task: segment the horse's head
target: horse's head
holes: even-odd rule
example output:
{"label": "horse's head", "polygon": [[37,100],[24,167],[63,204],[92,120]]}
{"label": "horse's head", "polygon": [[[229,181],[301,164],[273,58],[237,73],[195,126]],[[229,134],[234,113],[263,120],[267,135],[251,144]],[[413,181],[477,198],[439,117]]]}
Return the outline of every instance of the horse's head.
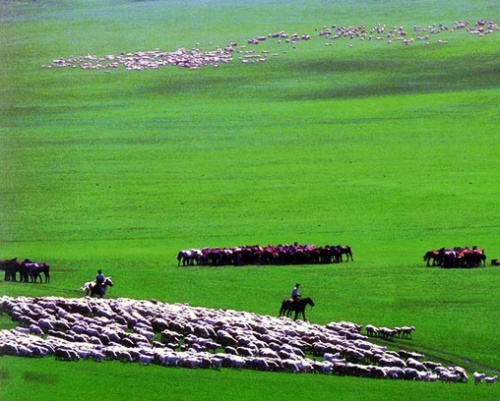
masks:
{"label": "horse's head", "polygon": [[305,300],[307,300],[307,305],[308,303],[311,307],[315,306],[315,305],[314,301],[310,298],[309,297]]}
{"label": "horse's head", "polygon": [[110,277],[106,277],[103,283],[103,286],[108,286],[112,287],[113,286],[113,282]]}

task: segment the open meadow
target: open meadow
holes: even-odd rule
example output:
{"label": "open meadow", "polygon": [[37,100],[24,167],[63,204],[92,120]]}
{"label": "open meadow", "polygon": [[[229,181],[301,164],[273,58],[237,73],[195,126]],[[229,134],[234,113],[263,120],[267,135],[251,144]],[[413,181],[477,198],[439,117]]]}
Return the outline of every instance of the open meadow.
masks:
{"label": "open meadow", "polygon": [[[306,312],[309,320],[320,325],[341,321],[380,326],[416,326],[412,338],[374,341],[393,350],[405,349],[420,352],[433,360],[495,375],[500,372],[500,344],[498,340],[500,267],[490,266],[491,259],[500,259],[500,168],[498,155],[500,88],[500,4],[495,0],[417,1],[404,3],[394,0],[327,1],[167,1],[4,1],[0,0],[0,259],[27,259],[50,264],[51,283],[8,282],[0,275],[0,295],[35,297],[84,297],[80,287],[101,269],[115,281],[105,297],[149,300],[277,316],[280,304],[298,281],[302,292],[317,304]],[[109,399],[232,400],[277,400],[290,398],[360,400],[498,400],[500,384],[440,383],[225,369],[219,370],[171,368],[105,361],[60,362],[52,358],[22,358],[4,356],[0,358],[0,400],[63,400]],[[355,260],[336,264],[275,266],[178,267],[176,256],[180,249],[249,245],[294,244],[351,245]],[[458,246],[483,247],[488,258],[485,267],[470,269],[427,268],[422,257],[427,250]],[[190,54],[220,58],[192,69],[173,64],[150,68],[139,62],[155,52],[183,55],[185,67]],[[88,68],[107,56],[110,63],[125,57],[136,59],[128,68]],[[17,325],[6,314],[0,315],[0,329],[12,329]],[[333,35],[352,28],[352,37]],[[283,31],[289,38],[268,36]],[[246,42],[263,35],[256,45]]]}

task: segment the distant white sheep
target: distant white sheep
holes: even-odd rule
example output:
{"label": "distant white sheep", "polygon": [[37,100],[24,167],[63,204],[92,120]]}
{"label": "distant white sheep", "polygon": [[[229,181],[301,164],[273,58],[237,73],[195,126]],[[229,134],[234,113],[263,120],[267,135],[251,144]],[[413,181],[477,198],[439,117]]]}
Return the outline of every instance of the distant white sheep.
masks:
{"label": "distant white sheep", "polygon": [[476,371],[473,374],[474,382],[476,385],[481,383],[485,378],[486,377],[485,373],[481,373]]}
{"label": "distant white sheep", "polygon": [[412,333],[415,329],[415,327],[413,326],[405,326],[401,327],[401,337],[412,338]]}

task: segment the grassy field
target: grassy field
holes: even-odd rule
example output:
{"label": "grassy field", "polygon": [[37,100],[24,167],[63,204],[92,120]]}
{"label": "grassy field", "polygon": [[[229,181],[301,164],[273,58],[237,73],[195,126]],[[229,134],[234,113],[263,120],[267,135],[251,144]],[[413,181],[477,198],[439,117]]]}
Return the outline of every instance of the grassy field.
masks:
{"label": "grassy field", "polygon": [[[444,360],[491,373],[500,369],[500,351],[497,338],[499,269],[447,270],[425,268],[421,257],[430,248],[479,245],[490,258],[500,258],[499,229],[498,106],[500,100],[498,54],[500,31],[480,38],[465,31],[443,31],[427,46],[418,40],[408,46],[380,41],[341,40],[327,47],[314,30],[330,25],[403,26],[413,35],[413,26],[451,25],[458,20],[493,19],[497,24],[500,7],[495,1],[419,1],[403,6],[398,1],[251,1],[116,1],[108,2],[86,1],[0,1],[0,156],[0,257],[47,261],[52,266],[52,283],[32,285],[0,282],[0,294],[82,296],[78,288],[101,268],[116,281],[109,296],[178,302],[276,315],[279,304],[297,280],[317,304],[308,317],[315,323],[343,320],[387,326],[416,325],[415,339],[397,342],[394,346],[415,349]],[[0,357],[0,399],[25,400],[67,399],[77,400],[101,395],[97,382],[107,387],[105,399],[139,398],[230,399],[236,387],[240,399],[328,398],[355,399],[498,399],[497,387],[457,386],[251,372],[197,372],[107,363],[65,364],[51,360],[22,360]],[[116,70],[111,72],[40,68],[56,58],[197,47],[208,50],[280,30],[311,34],[312,40],[291,46],[266,40],[257,49],[281,54],[263,63],[247,65],[240,62],[192,70],[171,67],[139,72]],[[178,268],[175,256],[179,249],[194,247],[294,243],[345,244],[353,247],[354,263],[327,266]],[[6,318],[0,318],[0,327],[12,327]]]}

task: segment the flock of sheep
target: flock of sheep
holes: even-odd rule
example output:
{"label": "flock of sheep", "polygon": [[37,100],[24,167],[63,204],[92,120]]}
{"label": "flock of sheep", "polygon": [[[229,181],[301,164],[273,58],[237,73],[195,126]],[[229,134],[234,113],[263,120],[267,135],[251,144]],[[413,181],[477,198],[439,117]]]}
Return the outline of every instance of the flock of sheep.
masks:
{"label": "flock of sheep", "polygon": [[232,61],[231,55],[219,48],[214,51],[204,52],[198,49],[194,49],[187,50],[182,47],[177,50],[172,52],[159,51],[161,50],[131,52],[127,53],[123,52],[118,55],[109,54],[103,57],[99,57],[89,54],[82,56],[56,59],[52,61],[50,65],[44,65],[43,68],[75,68],[96,70],[97,69],[116,69],[122,67],[128,70],[142,71],[148,69],[157,69],[166,66],[177,66],[185,68],[196,69],[203,66],[215,66]]}
{"label": "flock of sheep", "polygon": [[[225,368],[354,376],[383,379],[399,379],[425,381],[468,382],[469,376],[464,367],[446,366],[425,359],[424,355],[408,351],[390,351],[384,346],[372,343],[361,333],[362,326],[348,322],[330,323],[323,325],[232,310],[193,307],[186,304],[168,304],[153,300],[143,301],[123,298],[115,299],[44,297],[31,298],[3,296],[0,300],[0,311],[9,315],[19,326],[13,329],[0,331],[0,355],[31,357],[53,357],[62,361],[75,361],[85,359],[97,361],[116,360],[123,362],[134,362],[144,365],[154,364],[169,367],[221,369]],[[476,371],[474,378],[478,375],[488,383],[497,380]]]}
{"label": "flock of sheep", "polygon": [[[232,42],[225,46],[218,46],[212,51],[205,51],[199,48],[199,43],[193,48],[189,49],[181,48],[172,52],[161,51],[157,49],[151,51],[123,52],[118,55],[111,54],[101,57],[89,54],[82,56],[55,59],[49,64],[41,67],[48,68],[73,68],[98,70],[103,69],[108,70],[122,67],[128,70],[142,71],[148,69],[156,69],[166,66],[179,66],[184,68],[195,69],[205,66],[217,67],[235,60],[245,64],[253,64],[267,61],[271,57],[282,56],[292,49],[296,49],[299,42],[307,42],[313,38],[309,33],[299,34],[280,31],[275,33],[248,38],[245,44]],[[425,27],[415,26],[410,31],[401,26],[395,26],[389,27],[384,24],[376,24],[373,28],[368,28],[364,25],[354,26],[323,26],[320,30],[316,29],[316,36],[324,40],[324,46],[332,46],[337,42],[347,41],[347,47],[353,47],[357,41],[386,41],[387,44],[400,43],[406,46],[418,42],[428,45],[432,44],[443,45],[448,44],[447,40],[439,39],[439,35],[443,32],[466,32],[477,37],[481,37],[491,34],[500,30],[497,24],[489,20],[481,19],[472,24],[468,21],[457,21],[450,27],[443,24],[435,24]],[[265,49],[258,51],[256,46],[265,42],[270,44],[273,51]]]}

